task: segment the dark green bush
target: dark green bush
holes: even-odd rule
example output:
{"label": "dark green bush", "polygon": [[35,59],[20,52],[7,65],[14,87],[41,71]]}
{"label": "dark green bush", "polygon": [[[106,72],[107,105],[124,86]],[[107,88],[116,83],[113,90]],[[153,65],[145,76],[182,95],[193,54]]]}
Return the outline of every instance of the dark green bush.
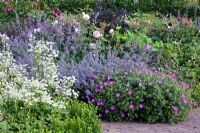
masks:
{"label": "dark green bush", "polygon": [[146,121],[151,123],[160,122],[167,122],[172,123],[184,120],[187,116],[189,108],[188,100],[184,94],[184,90],[177,84],[175,78],[173,74],[160,75],[160,76],[154,73],[150,72],[152,74],[142,73],[139,70],[137,73],[113,74],[111,78],[111,76],[102,76],[96,79],[97,88],[92,94],[92,96],[87,96],[94,104],[98,106],[98,112],[100,116],[103,119],[110,121],[119,121],[123,120],[134,121]]}
{"label": "dark green bush", "polygon": [[1,104],[0,112],[3,119],[0,119],[1,120],[0,127],[0,132],[58,132],[81,133],[100,133],[101,131],[101,125],[100,121],[96,115],[96,109],[91,105],[85,103],[71,102],[67,102],[66,105],[66,109],[61,109],[55,108],[51,106],[40,103],[33,105],[27,105],[22,102],[18,101],[14,101],[13,100],[2,103]]}

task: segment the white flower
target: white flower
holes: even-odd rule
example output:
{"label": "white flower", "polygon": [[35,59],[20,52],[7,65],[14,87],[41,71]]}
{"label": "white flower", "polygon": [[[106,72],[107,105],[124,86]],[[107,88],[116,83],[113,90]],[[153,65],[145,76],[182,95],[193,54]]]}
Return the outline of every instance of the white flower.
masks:
{"label": "white flower", "polygon": [[53,25],[55,25],[59,23],[58,20],[55,20],[53,23]]}
{"label": "white flower", "polygon": [[[53,47],[54,43],[50,42],[46,42],[42,40],[39,41],[34,39],[30,40],[29,47],[30,45],[29,53],[33,57],[33,62],[38,62],[33,64],[33,68],[32,70],[35,78],[29,79],[25,76],[27,75],[26,66],[28,65],[16,65],[10,50],[9,38],[6,36],[0,34],[1,41],[7,49],[2,50],[0,58],[0,86],[1,88],[0,99],[10,99],[10,98],[24,101],[25,102],[30,105],[32,105],[36,102],[41,102],[46,103],[59,108],[65,108],[64,102],[60,101],[55,101],[52,97],[53,93],[49,93],[49,89],[55,88],[55,92],[56,92],[64,99],[74,96],[76,98],[79,94],[73,90],[72,87],[76,80],[74,76],[68,77],[62,77],[62,79],[58,79],[58,67],[55,63],[55,58],[58,57],[58,52]],[[43,71],[43,77],[41,74],[39,69],[38,71],[38,64]]]}
{"label": "white flower", "polygon": [[89,43],[91,44],[89,45],[91,49],[95,49],[96,47],[97,46],[93,43]]}
{"label": "white flower", "polygon": [[80,33],[80,29],[79,28],[75,28],[75,32],[78,33]]}
{"label": "white flower", "polygon": [[39,27],[34,29],[34,33],[37,33],[41,31],[41,29]]}
{"label": "white flower", "polygon": [[82,16],[84,20],[89,20],[90,18],[90,17],[87,13],[86,15],[84,11],[82,14],[84,16]]}
{"label": "white flower", "polygon": [[110,29],[109,32],[111,35],[114,31],[114,29]]}

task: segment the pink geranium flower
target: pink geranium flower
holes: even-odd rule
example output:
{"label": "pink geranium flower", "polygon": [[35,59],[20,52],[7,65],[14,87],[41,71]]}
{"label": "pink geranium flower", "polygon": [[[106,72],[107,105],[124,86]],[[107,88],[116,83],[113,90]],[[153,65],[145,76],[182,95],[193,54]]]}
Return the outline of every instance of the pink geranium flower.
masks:
{"label": "pink geranium flower", "polygon": [[139,104],[139,108],[141,109],[145,107],[144,106],[143,104]]}
{"label": "pink geranium flower", "polygon": [[178,112],[178,108],[176,106],[172,106],[172,111],[174,115],[175,113],[175,116]]}
{"label": "pink geranium flower", "polygon": [[131,103],[129,106],[130,109],[133,109],[134,107],[135,106]]}

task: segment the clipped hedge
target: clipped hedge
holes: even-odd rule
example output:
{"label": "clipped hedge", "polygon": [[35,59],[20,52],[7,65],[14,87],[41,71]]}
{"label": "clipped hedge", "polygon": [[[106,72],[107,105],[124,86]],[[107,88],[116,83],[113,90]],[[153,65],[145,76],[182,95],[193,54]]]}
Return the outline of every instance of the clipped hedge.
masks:
{"label": "clipped hedge", "polygon": [[101,125],[100,121],[96,115],[96,109],[91,105],[85,103],[71,102],[66,103],[66,109],[61,109],[55,108],[51,106],[40,103],[32,105],[27,105],[20,101],[16,101],[12,100],[1,103],[0,114],[1,112],[0,127],[0,132],[53,132],[57,132],[80,133],[100,133],[101,131]]}

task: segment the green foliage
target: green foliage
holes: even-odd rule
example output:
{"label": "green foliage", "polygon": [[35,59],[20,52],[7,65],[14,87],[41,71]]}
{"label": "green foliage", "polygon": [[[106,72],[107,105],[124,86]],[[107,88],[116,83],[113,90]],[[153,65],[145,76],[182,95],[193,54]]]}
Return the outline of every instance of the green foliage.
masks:
{"label": "green foliage", "polygon": [[191,93],[191,97],[194,99],[195,103],[196,101],[199,106],[200,104],[200,84],[199,84],[194,88],[192,88]]}
{"label": "green foliage", "polygon": [[[149,74],[139,71],[135,72],[137,73],[123,74],[114,74],[109,78],[100,76],[96,81],[97,85],[102,86],[98,88],[100,89],[93,92],[92,97],[94,97],[97,105],[98,105],[98,111],[102,118],[111,121],[127,120],[130,121],[141,121],[139,120],[146,121],[151,123],[160,122],[167,122],[172,123],[184,120],[187,116],[188,111],[190,107],[189,106],[188,101],[185,95],[184,96],[184,91],[178,84],[174,83],[174,79],[167,78],[158,74],[153,74],[150,72]],[[177,114],[174,110],[173,107],[177,107]],[[112,105],[114,105],[116,109],[112,109]],[[114,82],[114,84],[109,84],[110,81]],[[108,85],[105,84],[107,81]],[[103,89],[101,88],[104,84]],[[100,103],[103,102],[103,105]]]}
{"label": "green foliage", "polygon": [[88,104],[75,102],[75,101],[66,103],[66,109],[59,109],[42,103],[38,103],[33,105],[27,105],[20,101],[11,100],[2,103],[1,101],[1,105],[0,112],[3,117],[0,124],[0,131],[3,132],[53,132],[86,133],[100,133],[101,131],[101,126],[100,121],[96,115],[96,110],[93,106]]}

